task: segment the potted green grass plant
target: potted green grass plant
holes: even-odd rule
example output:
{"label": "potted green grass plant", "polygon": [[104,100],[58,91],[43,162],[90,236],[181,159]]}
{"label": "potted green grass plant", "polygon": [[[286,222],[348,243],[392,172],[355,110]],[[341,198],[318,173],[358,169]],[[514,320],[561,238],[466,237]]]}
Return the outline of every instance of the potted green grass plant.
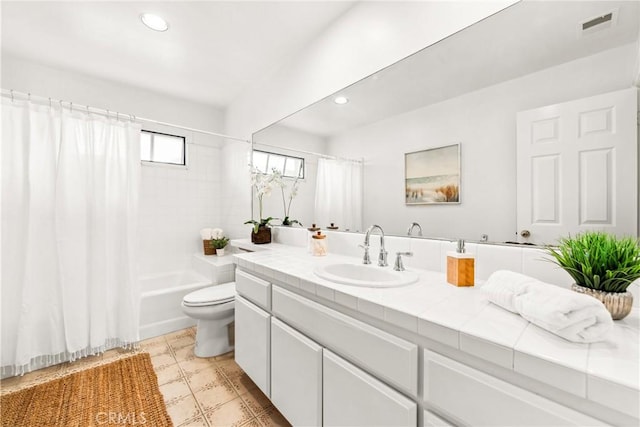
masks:
{"label": "potted green grass plant", "polygon": [[560,239],[558,247],[548,247],[547,251],[552,257],[552,261],[565,270],[575,281],[571,288],[575,291],[593,296],[603,302],[615,320],[621,319],[630,313],[634,296],[626,290],[634,281],[640,278],[640,248],[638,239],[630,237],[619,238],[603,232],[589,231],[574,236]]}
{"label": "potted green grass plant", "polygon": [[229,242],[229,238],[222,235],[220,237],[212,239],[211,242],[212,246],[216,249],[216,255],[223,256],[225,253],[225,248]]}

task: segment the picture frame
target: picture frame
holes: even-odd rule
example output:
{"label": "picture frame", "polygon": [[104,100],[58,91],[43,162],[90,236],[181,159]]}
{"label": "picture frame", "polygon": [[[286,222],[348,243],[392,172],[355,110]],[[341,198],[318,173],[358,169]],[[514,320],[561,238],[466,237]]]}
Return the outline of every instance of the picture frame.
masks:
{"label": "picture frame", "polygon": [[461,166],[460,159],[461,143],[448,145],[414,152],[405,153],[405,205],[460,204]]}

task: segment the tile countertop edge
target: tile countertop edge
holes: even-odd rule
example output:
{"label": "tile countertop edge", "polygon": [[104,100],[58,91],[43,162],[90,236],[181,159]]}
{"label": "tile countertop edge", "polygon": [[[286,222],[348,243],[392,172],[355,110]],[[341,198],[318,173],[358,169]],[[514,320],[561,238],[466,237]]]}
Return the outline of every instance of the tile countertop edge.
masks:
{"label": "tile countertop edge", "polygon": [[[505,368],[515,373],[526,375],[515,368],[513,363],[510,367],[507,360],[500,363],[492,359],[489,352],[485,355],[470,351],[469,347],[461,344],[465,339],[462,335],[482,342],[512,351],[515,356],[517,343],[521,337],[515,340],[512,345],[505,347],[504,341],[499,339],[492,340],[486,333],[476,334],[467,327],[482,311],[468,318],[457,327],[439,322],[435,319],[424,319],[414,311],[405,315],[414,319],[418,326],[417,335],[439,342],[470,355]],[[348,295],[359,300],[368,300],[357,295],[362,288],[353,287],[352,292],[345,293],[342,286],[338,289],[327,285],[324,280],[309,274],[309,270],[304,270],[305,264],[299,264],[290,269],[284,269],[279,265],[269,265],[267,268],[263,262],[269,262],[271,257],[261,251],[257,256],[251,253],[234,254],[234,261],[242,268],[250,270],[263,275],[270,270],[268,277],[286,283],[296,281],[300,283],[310,282],[315,288],[313,294],[322,299],[327,299],[328,294],[335,296],[327,300],[349,309],[354,309],[353,305],[344,304],[341,298],[334,298],[338,294]],[[587,381],[591,378],[606,380],[609,385],[620,386],[620,390],[630,390],[637,394],[640,389],[639,385],[630,389],[628,382],[616,381],[609,377],[601,377],[590,372],[583,366],[575,367],[560,360],[551,360],[543,354],[537,354],[530,350],[525,353],[518,349],[522,353],[533,359],[540,359],[540,365],[553,364],[560,369],[566,369],[580,375],[584,375]],[[297,255],[311,258],[303,248],[293,247],[285,245],[278,245],[268,248],[274,251],[286,251],[287,255]],[[580,386],[575,391],[570,387],[564,390],[581,398],[590,399],[590,394]],[[439,339],[429,333],[435,328],[445,328],[451,332],[450,336]],[[376,298],[367,302],[398,312],[403,310],[396,305],[387,306],[381,299]],[[585,358],[589,357],[589,344],[576,344],[575,350],[581,351],[580,347],[584,347]],[[385,316],[380,316],[380,319],[395,326],[401,326],[397,323],[389,323]],[[350,258],[352,262],[360,261],[351,257],[337,256],[342,260]],[[359,305],[357,311],[363,314],[371,315],[365,310],[360,310]],[[416,333],[415,329],[402,328],[411,333]],[[307,261],[307,267],[318,260]],[[558,385],[549,383],[552,388]],[[550,332],[543,331],[555,338]],[[572,344],[567,341],[568,346]]]}

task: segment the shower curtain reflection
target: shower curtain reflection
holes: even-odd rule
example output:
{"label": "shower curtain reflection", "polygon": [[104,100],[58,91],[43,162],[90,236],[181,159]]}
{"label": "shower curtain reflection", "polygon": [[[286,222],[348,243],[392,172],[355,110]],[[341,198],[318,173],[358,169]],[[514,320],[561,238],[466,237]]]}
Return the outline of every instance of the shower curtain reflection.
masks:
{"label": "shower curtain reflection", "polygon": [[362,231],[363,177],[363,166],[361,162],[339,159],[318,158],[318,165],[315,198],[315,217],[318,224],[325,225],[332,223],[344,230]]}
{"label": "shower curtain reflection", "polygon": [[50,104],[42,105],[25,101],[2,99],[2,283],[2,339],[1,353],[2,376],[21,374],[40,367],[97,353],[116,346],[130,346],[138,341],[139,295],[136,266],[136,249],[140,124]]}

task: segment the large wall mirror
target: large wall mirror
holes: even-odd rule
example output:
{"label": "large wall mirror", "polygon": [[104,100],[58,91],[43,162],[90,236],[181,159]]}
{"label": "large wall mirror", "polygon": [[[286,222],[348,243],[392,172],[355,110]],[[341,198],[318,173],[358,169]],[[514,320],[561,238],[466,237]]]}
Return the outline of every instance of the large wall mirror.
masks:
{"label": "large wall mirror", "polygon": [[[307,225],[316,223],[324,228],[331,223],[343,230],[361,231],[372,224],[380,224],[388,235],[406,235],[410,223],[419,222],[424,237],[544,244],[566,233],[562,227],[557,227],[557,236],[547,234],[543,240],[524,232],[526,227],[518,223],[518,200],[529,195],[527,190],[518,189],[517,115],[521,112],[623,90],[633,94],[632,115],[636,114],[639,59],[640,3],[636,1],[580,1],[558,2],[522,1],[253,134],[254,148],[305,159],[304,178],[298,181],[298,194],[291,205],[290,216]],[[623,233],[637,235],[638,219],[637,122],[627,125],[627,141],[635,154],[625,176],[632,181],[636,195],[613,208],[631,214],[631,227]],[[454,165],[443,171],[430,167],[439,147],[459,146],[458,177]],[[435,183],[447,174],[447,185],[457,184],[458,199],[451,203],[428,203],[441,200],[433,196]],[[417,176],[407,176],[405,155],[424,152],[426,156]],[[272,216],[282,216],[282,201],[279,193],[266,202],[265,211]],[[594,121],[605,121],[604,128],[617,131],[624,121],[608,113]],[[619,183],[614,173],[603,197],[610,199],[624,199],[615,186]],[[578,200],[581,196],[557,190],[556,200]],[[565,124],[540,126],[540,132],[555,132]],[[546,182],[545,168],[541,168],[538,182]],[[564,168],[548,169],[562,178]],[[407,203],[407,197],[427,201],[423,203]],[[336,97],[342,96],[349,102],[337,104]],[[422,161],[421,153],[411,158],[412,162]]]}

